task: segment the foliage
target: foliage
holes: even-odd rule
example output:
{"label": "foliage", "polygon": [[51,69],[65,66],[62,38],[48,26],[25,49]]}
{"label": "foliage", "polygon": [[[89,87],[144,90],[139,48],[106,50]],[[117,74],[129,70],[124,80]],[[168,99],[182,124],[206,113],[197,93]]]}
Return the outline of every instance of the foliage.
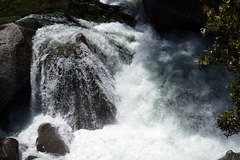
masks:
{"label": "foliage", "polygon": [[226,111],[223,115],[219,116],[217,125],[224,133],[227,137],[240,132],[240,76],[239,72],[240,66],[240,0],[221,0],[209,1],[205,0],[204,3],[203,11],[206,16],[206,21],[205,28],[202,28],[201,31],[203,35],[211,34],[215,36],[215,43],[204,52],[207,54],[199,54],[197,62],[197,67],[201,69],[205,68],[210,65],[215,65],[224,67],[227,71],[232,73],[235,75],[235,79],[234,79],[229,83],[228,88],[230,88],[231,92],[230,96],[233,106],[230,110]]}

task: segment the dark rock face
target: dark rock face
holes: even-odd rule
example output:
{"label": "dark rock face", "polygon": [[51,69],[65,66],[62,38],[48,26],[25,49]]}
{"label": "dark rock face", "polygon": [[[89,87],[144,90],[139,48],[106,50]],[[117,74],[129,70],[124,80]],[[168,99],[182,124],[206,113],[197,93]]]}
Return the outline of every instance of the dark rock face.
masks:
{"label": "dark rock face", "polygon": [[[31,14],[51,13],[56,12],[60,12],[65,13],[68,15],[73,16],[87,20],[98,22],[114,22],[116,21],[126,23],[130,25],[135,25],[135,19],[129,15],[123,12],[121,8],[117,6],[111,6],[101,3],[97,0],[65,0],[51,1],[41,0],[37,1],[27,0],[10,1],[10,3],[7,3],[0,0],[0,8],[1,12],[0,17],[0,24],[11,23],[9,22],[14,22],[21,17]],[[36,22],[36,26],[41,27],[41,21]],[[27,29],[33,25],[27,25]]]}
{"label": "dark rock face", "polygon": [[[24,86],[16,93],[15,94],[11,101],[2,109],[7,111],[4,112],[6,113],[2,113],[2,112],[0,109],[0,124],[1,126],[1,122],[9,122],[9,125],[7,126],[2,126],[9,132],[15,132],[15,133],[20,131],[27,125],[31,118],[30,101],[31,95],[31,91],[30,80],[28,80]],[[2,117],[1,114],[3,114],[3,118],[5,116],[5,120],[3,119],[1,120]]]}
{"label": "dark rock face", "polygon": [[35,156],[29,156],[24,160],[32,160],[38,158]]}
{"label": "dark rock face", "polygon": [[18,141],[12,138],[6,138],[8,139],[1,140],[0,143],[0,159],[3,160],[19,160],[18,149],[19,144]]}
{"label": "dark rock face", "polygon": [[36,90],[34,91],[33,106],[35,106],[34,111],[41,112],[53,115],[60,114],[65,117],[65,118],[74,129],[95,129],[102,128],[104,125],[113,123],[115,120],[116,111],[115,104],[116,95],[114,93],[114,82],[112,77],[102,62],[94,52],[87,40],[81,33],[76,38],[76,44],[71,44],[59,45],[56,49],[51,49],[45,53],[39,53],[45,55],[45,59],[41,59],[41,61],[36,60],[37,74],[35,78]]}
{"label": "dark rock face", "polygon": [[60,136],[57,131],[57,129],[52,126],[52,125],[48,123],[43,123],[45,124],[41,124],[38,129],[38,137],[36,141],[36,146],[38,151],[43,152],[45,152],[57,155],[64,155],[67,153],[69,153],[69,151],[66,145],[60,137]]}
{"label": "dark rock face", "polygon": [[228,151],[227,151],[225,156],[218,160],[240,160],[240,153],[235,153],[231,150],[230,150]]}
{"label": "dark rock face", "polygon": [[15,24],[11,23],[12,24],[8,24],[0,26],[0,109],[7,105],[13,97],[16,92],[20,90],[29,79],[30,72],[31,56],[31,39],[34,31],[23,28]]}
{"label": "dark rock face", "polygon": [[199,0],[143,0],[143,2],[146,14],[148,18],[157,31],[161,32],[168,31],[172,29],[177,29],[185,31],[189,30],[198,31],[200,31],[199,30],[203,23],[203,18],[201,10],[201,4]]}
{"label": "dark rock face", "polygon": [[4,128],[5,127],[9,124],[9,119],[8,112],[6,108],[2,108],[1,110],[0,108],[0,128]]}

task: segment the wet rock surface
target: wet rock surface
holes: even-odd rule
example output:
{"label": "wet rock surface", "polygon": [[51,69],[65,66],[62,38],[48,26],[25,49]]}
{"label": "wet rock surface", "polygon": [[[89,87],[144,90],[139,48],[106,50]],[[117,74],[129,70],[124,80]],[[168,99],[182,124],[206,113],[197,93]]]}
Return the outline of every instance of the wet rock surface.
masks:
{"label": "wet rock surface", "polygon": [[[36,62],[38,70],[38,74],[36,75],[35,80],[38,84],[35,93],[35,98],[34,106],[36,106],[35,111],[46,113],[53,115],[60,114],[65,117],[65,118],[74,129],[97,129],[101,128],[105,125],[114,123],[116,113],[114,87],[113,78],[98,56],[92,52],[94,51],[83,34],[77,35],[75,44],[67,44],[61,45],[52,50],[51,48],[49,52],[40,54],[48,54],[40,62]],[[41,76],[42,82],[38,82]],[[50,89],[54,87],[54,90]]]}
{"label": "wet rock surface", "polygon": [[[16,93],[29,81],[30,76],[31,52],[32,54],[31,46],[32,48],[31,39],[35,31],[27,29],[12,23],[0,26],[0,109],[4,111],[4,108],[13,98]],[[6,116],[3,120],[1,115],[1,123],[8,121],[7,116],[8,115],[4,115]]]}
{"label": "wet rock surface", "polygon": [[44,123],[40,125],[38,129],[38,137],[36,141],[36,146],[38,151],[43,152],[49,153],[57,155],[64,155],[67,153],[69,153],[69,151],[66,145],[58,133],[57,129],[54,127],[49,123]]}
{"label": "wet rock surface", "polygon": [[[8,2],[0,1],[0,8],[1,12],[0,19],[0,24],[8,23],[11,22],[15,22],[19,19],[25,16],[32,14],[44,14],[49,13],[60,12],[70,16],[66,16],[68,17],[73,16],[87,20],[98,22],[117,22],[115,21],[126,23],[130,25],[134,25],[135,21],[133,17],[123,12],[121,8],[117,6],[111,6],[101,3],[97,0],[78,0],[80,1],[72,0],[61,0],[57,1],[47,0],[40,0],[36,1],[26,0],[19,0],[17,1],[13,0]],[[36,26],[40,27],[42,22],[34,22]],[[33,24],[27,24],[31,26]]]}
{"label": "wet rock surface", "polygon": [[35,156],[29,156],[24,160],[32,160],[38,158]]}
{"label": "wet rock surface", "polygon": [[227,151],[225,156],[219,159],[220,160],[240,160],[240,153],[236,153],[231,150],[230,150],[228,151]]}
{"label": "wet rock surface", "polygon": [[18,149],[19,144],[17,140],[12,138],[6,138],[8,139],[1,140],[0,143],[0,160],[19,160]]}

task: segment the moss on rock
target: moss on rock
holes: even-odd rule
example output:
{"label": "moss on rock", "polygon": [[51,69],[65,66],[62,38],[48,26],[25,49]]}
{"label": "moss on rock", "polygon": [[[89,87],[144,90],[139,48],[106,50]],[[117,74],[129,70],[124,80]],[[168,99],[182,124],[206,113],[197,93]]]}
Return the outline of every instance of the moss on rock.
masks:
{"label": "moss on rock", "polygon": [[0,12],[1,10],[0,19],[0,25],[7,23],[14,22],[21,17],[23,17],[32,14],[37,14],[48,13],[61,12],[65,14],[91,21],[98,22],[114,22],[116,21],[126,23],[129,25],[134,25],[135,23],[134,18],[127,14],[122,12],[120,7],[114,6],[110,6],[103,4],[96,0],[13,0],[8,2],[4,1],[0,1]]}

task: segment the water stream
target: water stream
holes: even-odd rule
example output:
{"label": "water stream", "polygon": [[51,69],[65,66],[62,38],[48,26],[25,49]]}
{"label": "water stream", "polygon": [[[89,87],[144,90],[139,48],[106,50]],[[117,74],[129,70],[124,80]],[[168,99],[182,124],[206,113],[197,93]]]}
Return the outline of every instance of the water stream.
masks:
{"label": "water stream", "polygon": [[[218,68],[210,68],[204,71],[196,70],[194,61],[199,53],[209,44],[209,40],[203,39],[200,35],[192,33],[185,35],[175,33],[167,36],[169,38],[161,38],[148,24],[140,24],[133,28],[121,23],[104,23],[98,24],[80,19],[77,21],[86,27],[81,27],[59,24],[44,27],[38,30],[33,39],[35,58],[43,49],[47,49],[59,43],[71,43],[79,33],[83,34],[92,44],[95,44],[99,54],[99,58],[104,57],[103,61],[104,67],[112,76],[114,87],[114,91],[110,91],[119,97],[113,100],[117,108],[116,123],[111,125],[105,125],[102,129],[92,130],[81,129],[79,130],[73,130],[65,116],[49,114],[44,115],[40,114],[35,115],[30,125],[17,136],[20,143],[22,154],[22,159],[24,159],[29,155],[37,156],[39,160],[53,159],[58,160],[159,160],[214,160],[222,157],[227,150],[239,151],[237,146],[239,139],[236,135],[227,139],[216,127],[216,118],[226,110],[229,104],[228,91],[225,87],[231,76]],[[70,149],[70,153],[62,157],[58,157],[36,151],[35,142],[37,135],[37,127],[44,122],[50,122],[59,129],[60,134],[67,145]],[[102,2],[114,5],[120,5],[115,1],[108,1],[102,0]],[[32,65],[32,77],[36,76],[36,65]],[[102,83],[106,86],[109,82],[109,78],[102,79]],[[128,4],[135,4],[135,1],[122,1],[122,3]],[[51,109],[52,105],[49,103],[47,112],[53,112]],[[33,92],[36,87],[34,87],[35,81],[32,81]],[[54,89],[50,82],[48,87]],[[47,95],[48,101],[52,98]]]}

